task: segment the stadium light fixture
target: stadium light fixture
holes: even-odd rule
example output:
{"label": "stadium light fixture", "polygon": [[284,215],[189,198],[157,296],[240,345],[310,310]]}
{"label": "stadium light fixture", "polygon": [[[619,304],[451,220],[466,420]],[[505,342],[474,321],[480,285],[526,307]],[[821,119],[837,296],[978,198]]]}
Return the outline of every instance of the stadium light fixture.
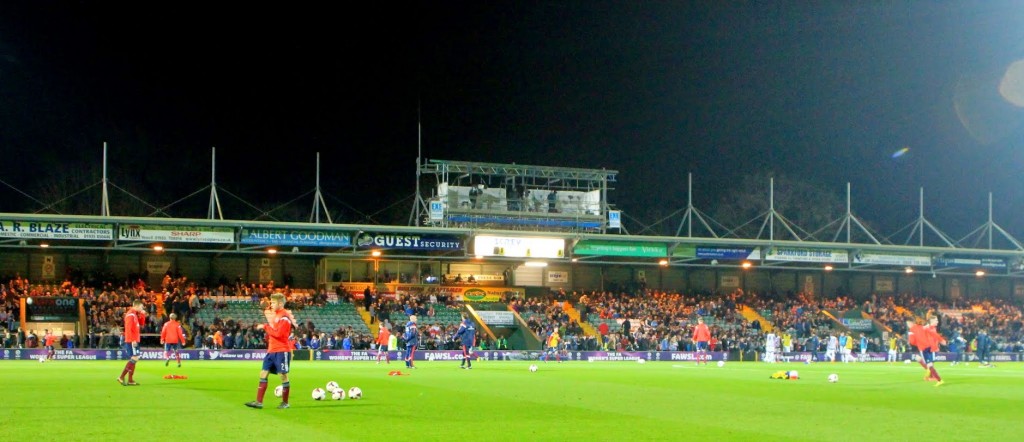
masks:
{"label": "stadium light fixture", "polygon": [[42,248],[48,248],[49,246],[49,244],[44,242],[45,243],[41,243],[40,246]]}
{"label": "stadium light fixture", "polygon": [[914,270],[913,268],[908,266],[908,267],[905,268],[905,273],[910,274],[914,272]]}
{"label": "stadium light fixture", "polygon": [[741,265],[742,268],[745,269],[749,269],[752,267],[752,263],[748,261],[744,261]]}
{"label": "stadium light fixture", "polygon": [[669,263],[667,259],[662,259],[659,261],[659,265],[665,267],[666,265],[667,267]]}
{"label": "stadium light fixture", "polygon": [[380,257],[382,253],[380,250],[374,250],[372,251],[371,252],[371,256],[376,257]]}
{"label": "stadium light fixture", "polygon": [[164,248],[163,246],[158,244],[153,246],[152,249],[153,250],[157,252],[161,252],[165,249]]}
{"label": "stadium light fixture", "polygon": [[267,253],[272,255],[277,253],[279,251],[275,248],[269,248],[267,251]]}
{"label": "stadium light fixture", "polygon": [[829,272],[833,270],[835,268],[831,265],[827,265],[823,267],[826,272]]}
{"label": "stadium light fixture", "polygon": [[525,266],[530,267],[545,267],[548,265],[547,262],[541,261],[527,261],[526,263],[525,261]]}
{"label": "stadium light fixture", "polygon": [[976,277],[984,277],[986,273],[985,272],[984,270],[977,270],[975,273]]}
{"label": "stadium light fixture", "polygon": [[480,260],[481,260],[485,257],[482,255],[478,255],[480,254],[476,255],[475,254],[475,259]]}

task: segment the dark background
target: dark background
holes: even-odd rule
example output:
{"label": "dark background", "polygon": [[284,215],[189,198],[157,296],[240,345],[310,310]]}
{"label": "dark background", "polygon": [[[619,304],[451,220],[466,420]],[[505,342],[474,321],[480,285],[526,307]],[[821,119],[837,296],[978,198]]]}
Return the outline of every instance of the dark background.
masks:
{"label": "dark background", "polygon": [[[194,193],[210,183],[210,148],[216,146],[218,187],[263,209],[292,203],[291,215],[308,216],[313,202],[315,155],[321,153],[323,190],[336,221],[406,223],[415,187],[418,121],[422,123],[423,158],[619,170],[619,181],[610,197],[633,225],[648,225],[686,206],[686,172],[695,173],[694,204],[708,212],[738,194],[751,192],[743,179],[761,173],[816,185],[843,200],[847,181],[853,185],[855,213],[881,231],[893,231],[918,218],[918,188],[925,187],[926,217],[956,238],[985,222],[988,191],[995,194],[996,221],[1016,235],[1024,235],[1020,182],[1023,111],[999,95],[998,86],[1009,65],[1024,57],[1024,5],[1010,1],[862,2],[554,2],[508,1],[398,2],[381,6],[212,2],[31,1],[0,4],[0,212],[30,212],[98,181],[103,141],[109,142],[111,181],[140,199],[175,216],[205,217],[209,191]],[[227,218],[251,218],[250,207],[228,204]],[[93,215],[99,188],[77,193]],[[135,200],[117,190],[111,200]],[[905,146],[911,149],[899,159],[891,155]]]}

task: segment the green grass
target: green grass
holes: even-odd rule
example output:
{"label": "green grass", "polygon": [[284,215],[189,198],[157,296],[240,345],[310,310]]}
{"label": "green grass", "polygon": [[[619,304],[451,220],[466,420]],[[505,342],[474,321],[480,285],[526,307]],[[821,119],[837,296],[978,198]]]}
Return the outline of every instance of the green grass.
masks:
{"label": "green grass", "polygon": [[[723,368],[685,363],[655,362],[539,363],[540,371],[530,374],[527,362],[476,361],[473,371],[459,370],[456,362],[421,362],[409,376],[388,377],[388,370],[403,369],[402,364],[380,365],[362,362],[294,362],[292,374],[292,409],[276,410],[277,399],[268,391],[265,410],[248,409],[242,403],[254,399],[260,362],[191,361],[182,370],[154,361],[140,361],[136,375],[141,387],[123,387],[114,382],[124,363],[100,361],[0,361],[0,379],[4,383],[0,400],[0,428],[4,440],[90,440],[166,440],[186,442],[213,440],[398,440],[402,441],[451,440],[758,440],[1009,440],[1024,434],[1024,363],[1004,363],[995,368],[938,366],[947,383],[937,388],[922,379],[924,372],[917,364],[776,364],[730,362]],[[343,387],[359,386],[365,392],[362,401],[312,401],[309,392],[333,379]],[[799,370],[800,381],[769,380],[772,371]],[[163,380],[163,374],[187,374],[188,380]],[[837,384],[825,382],[829,373],[840,374]],[[271,389],[280,382],[272,376]]]}

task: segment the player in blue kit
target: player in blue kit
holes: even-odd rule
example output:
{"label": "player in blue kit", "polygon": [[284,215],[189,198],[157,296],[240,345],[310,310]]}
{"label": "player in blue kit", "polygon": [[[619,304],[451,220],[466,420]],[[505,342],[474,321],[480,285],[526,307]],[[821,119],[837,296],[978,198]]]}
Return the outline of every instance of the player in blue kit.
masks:
{"label": "player in blue kit", "polygon": [[459,368],[472,369],[471,359],[472,353],[472,349],[475,343],[475,327],[472,322],[464,312],[462,315],[462,322],[458,330],[455,335],[455,337],[461,340],[461,345],[463,358]]}
{"label": "player in blue kit", "polygon": [[406,349],[404,357],[406,366],[408,368],[415,368],[413,359],[415,355],[415,351],[418,344],[420,335],[418,329],[416,315],[410,315],[409,320],[406,325],[403,337],[406,345]]}

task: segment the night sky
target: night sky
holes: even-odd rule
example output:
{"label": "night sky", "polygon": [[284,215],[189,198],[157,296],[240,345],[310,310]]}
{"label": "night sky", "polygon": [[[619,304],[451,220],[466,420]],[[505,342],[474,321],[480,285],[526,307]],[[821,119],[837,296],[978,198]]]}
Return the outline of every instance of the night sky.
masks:
{"label": "night sky", "polygon": [[[414,191],[418,120],[422,122],[423,158],[610,169],[620,171],[611,199],[638,229],[686,206],[686,172],[694,172],[696,206],[706,212],[740,192],[744,178],[764,171],[821,186],[844,199],[846,181],[853,184],[855,214],[887,235],[917,219],[918,188],[925,187],[926,217],[956,239],[985,222],[988,191],[995,192],[995,222],[1024,238],[1024,197],[1019,178],[1024,167],[1024,75],[1009,67],[1024,56],[1024,5],[1014,1],[829,2],[813,7],[801,2],[529,2],[525,1],[401,2],[375,8],[278,5],[259,9],[243,3],[37,1],[0,3],[0,181],[0,212],[34,212],[41,206],[11,187],[43,200],[47,187],[69,182],[74,170],[97,170],[103,141],[109,141],[113,181],[160,207],[180,199],[209,184],[210,147],[218,147],[218,186],[264,209],[296,198],[314,187],[315,152],[321,152],[323,190],[342,221],[406,221]],[[175,216],[204,217],[208,192],[170,210]],[[297,211],[308,216],[313,196],[299,198]]]}

